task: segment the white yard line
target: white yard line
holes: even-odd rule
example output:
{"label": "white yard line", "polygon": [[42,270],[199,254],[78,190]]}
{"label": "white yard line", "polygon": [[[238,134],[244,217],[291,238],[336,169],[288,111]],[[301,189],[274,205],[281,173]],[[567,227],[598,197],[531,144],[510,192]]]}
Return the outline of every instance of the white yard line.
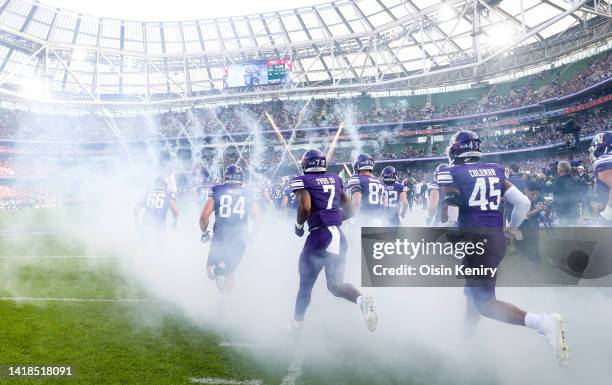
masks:
{"label": "white yard line", "polygon": [[207,384],[218,385],[261,385],[263,381],[259,380],[239,380],[220,378],[209,377],[201,378],[193,378],[189,378],[191,383]]}
{"label": "white yard line", "polygon": [[53,297],[0,297],[0,301],[32,302],[95,302],[118,303],[152,303],[157,302],[149,299],[137,299],[121,298],[117,299],[95,298],[75,298]]}
{"label": "white yard line", "polygon": [[261,349],[269,347],[268,345],[259,343],[241,342],[225,341],[221,341],[218,346],[220,347],[229,348],[237,348],[239,349],[244,348]]}

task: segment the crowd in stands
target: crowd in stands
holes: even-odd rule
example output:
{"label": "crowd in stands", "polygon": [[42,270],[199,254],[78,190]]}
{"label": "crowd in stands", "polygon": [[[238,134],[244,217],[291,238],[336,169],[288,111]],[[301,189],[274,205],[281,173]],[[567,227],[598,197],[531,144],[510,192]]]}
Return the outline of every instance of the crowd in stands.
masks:
{"label": "crowd in stands", "polygon": [[337,126],[343,123],[354,126],[464,116],[530,105],[555,97],[569,94],[612,77],[612,55],[608,53],[598,57],[587,59],[587,64],[567,81],[563,81],[564,67],[533,75],[505,85],[493,85],[483,89],[481,95],[463,98],[458,101],[438,104],[421,101],[412,103],[410,98],[382,98],[378,101],[367,97],[351,99],[315,99],[308,101],[281,101],[277,99],[264,103],[209,107],[196,107],[184,110],[129,117],[121,116],[91,114],[72,116],[30,112],[18,109],[0,109],[0,139],[9,139],[35,141],[80,141],[84,142],[134,140],[150,140],[179,137],[202,137],[212,133],[222,134],[270,132],[274,128],[266,112],[279,129],[310,128]]}
{"label": "crowd in stands", "polygon": [[65,200],[55,194],[41,190],[42,191],[36,191],[31,189],[21,188],[0,184],[0,211],[11,211],[32,208],[45,208],[62,206],[65,202]]}
{"label": "crowd in stands", "polygon": [[542,95],[542,98],[547,99],[572,94],[590,86],[612,77],[612,55],[606,55],[594,61],[583,70],[574,75],[569,82],[560,82],[558,78],[552,81],[550,85],[545,89]]}

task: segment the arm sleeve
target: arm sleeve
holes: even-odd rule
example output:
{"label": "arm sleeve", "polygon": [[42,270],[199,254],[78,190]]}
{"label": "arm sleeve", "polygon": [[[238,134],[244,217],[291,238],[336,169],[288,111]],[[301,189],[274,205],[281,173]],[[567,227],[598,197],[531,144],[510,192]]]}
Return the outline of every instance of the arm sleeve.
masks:
{"label": "arm sleeve", "polygon": [[304,181],[300,178],[294,178],[290,183],[291,190],[294,192],[301,190],[305,188]]}
{"label": "arm sleeve", "polygon": [[451,186],[454,184],[454,180],[452,174],[450,170],[443,170],[439,172],[437,176],[436,181],[439,186]]}
{"label": "arm sleeve", "polygon": [[353,177],[349,179],[348,185],[348,189],[351,194],[355,193],[356,192],[362,192],[362,190],[360,182],[358,178],[354,177]]}
{"label": "arm sleeve", "polygon": [[504,199],[513,206],[510,222],[508,227],[516,229],[520,226],[525,219],[531,205],[530,200],[515,186],[513,186],[505,192],[503,196]]}

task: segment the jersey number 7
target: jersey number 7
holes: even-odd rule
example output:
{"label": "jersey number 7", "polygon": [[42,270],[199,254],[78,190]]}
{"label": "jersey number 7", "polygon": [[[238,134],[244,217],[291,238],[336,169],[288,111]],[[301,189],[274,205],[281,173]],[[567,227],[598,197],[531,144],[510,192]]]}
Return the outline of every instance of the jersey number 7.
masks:
{"label": "jersey number 7", "polygon": [[332,209],[334,199],[335,195],[335,185],[331,184],[329,185],[323,185],[323,191],[330,194],[329,195],[329,196],[326,209]]}

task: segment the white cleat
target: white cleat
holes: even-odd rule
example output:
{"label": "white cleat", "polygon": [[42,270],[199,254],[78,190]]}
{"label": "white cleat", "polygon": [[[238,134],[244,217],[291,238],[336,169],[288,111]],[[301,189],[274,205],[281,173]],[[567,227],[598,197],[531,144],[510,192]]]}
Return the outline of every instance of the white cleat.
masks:
{"label": "white cleat", "polygon": [[219,291],[223,292],[225,290],[226,286],[226,277],[223,275],[218,275],[215,277],[216,283],[216,285]]}
{"label": "white cleat", "polygon": [[303,321],[294,320],[290,323],[289,328],[290,332],[298,334],[302,332],[303,326]]}
{"label": "white cleat", "polygon": [[374,302],[372,297],[363,297],[361,303],[361,310],[368,329],[368,330],[372,332],[376,329],[378,321],[378,317],[374,306]]}
{"label": "white cleat", "polygon": [[560,366],[567,366],[569,359],[569,350],[567,342],[565,326],[565,321],[561,315],[556,313],[552,313],[550,314],[544,314],[538,331],[545,336],[549,345],[554,349]]}

